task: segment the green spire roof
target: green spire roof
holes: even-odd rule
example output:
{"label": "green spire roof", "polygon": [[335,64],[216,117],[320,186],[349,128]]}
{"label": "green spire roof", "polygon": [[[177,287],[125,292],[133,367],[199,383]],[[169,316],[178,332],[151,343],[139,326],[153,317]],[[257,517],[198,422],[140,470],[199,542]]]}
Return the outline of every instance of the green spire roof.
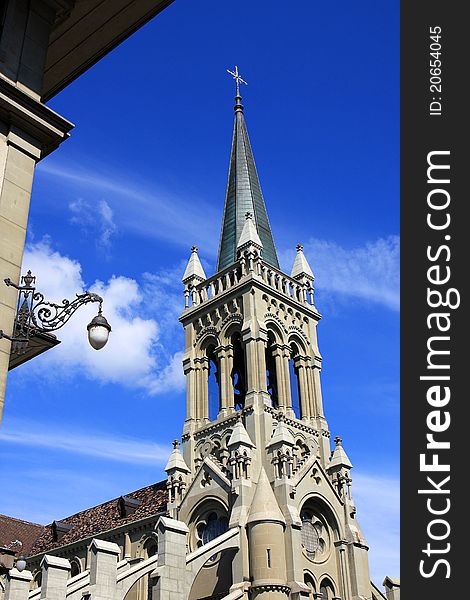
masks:
{"label": "green spire roof", "polygon": [[264,261],[279,269],[279,264],[258,176],[245,122],[241,98],[237,93],[235,109],[235,119],[225,204],[218,258],[217,271],[222,270],[236,261],[237,246],[246,220],[246,213],[250,212],[253,216],[257,231],[263,247],[262,256]]}

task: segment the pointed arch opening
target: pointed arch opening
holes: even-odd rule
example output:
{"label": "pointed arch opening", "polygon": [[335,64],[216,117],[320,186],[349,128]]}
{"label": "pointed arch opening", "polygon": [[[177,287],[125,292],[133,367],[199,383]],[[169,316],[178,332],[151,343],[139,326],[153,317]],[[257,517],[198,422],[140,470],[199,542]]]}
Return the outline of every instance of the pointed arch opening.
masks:
{"label": "pointed arch opening", "polygon": [[271,398],[272,406],[277,409],[279,405],[278,382],[278,377],[276,364],[276,360],[274,356],[275,346],[276,341],[273,331],[268,331],[268,339],[265,352],[266,366],[266,380],[267,390]]}
{"label": "pointed arch opening", "polygon": [[322,600],[333,600],[334,597],[335,599],[335,593],[334,588],[332,582],[327,578],[325,578],[321,581],[320,586],[320,593],[322,597]]}
{"label": "pointed arch opening", "polygon": [[37,570],[39,571],[36,571],[33,577],[33,579],[31,583],[31,588],[32,590],[40,588],[42,585],[42,570]]}
{"label": "pointed arch opening", "polygon": [[81,564],[78,558],[74,558],[70,560],[71,569],[70,570],[70,578],[72,578],[80,574],[81,570]]}
{"label": "pointed arch opening", "polygon": [[315,582],[312,575],[309,573],[305,573],[304,576],[304,582],[307,587],[308,587],[309,591],[309,600],[316,600],[316,587]]}
{"label": "pointed arch opening", "polygon": [[241,338],[240,332],[237,332],[232,335],[231,341],[233,346],[233,367],[231,375],[234,393],[234,406],[235,410],[243,409],[245,405],[246,389],[246,366],[245,353]]}
{"label": "pointed arch opening", "polygon": [[292,408],[297,419],[301,419],[302,415],[301,402],[300,385],[298,368],[296,365],[296,360],[299,355],[299,347],[294,343],[290,343],[290,357],[288,362],[289,366],[291,400],[292,404]]}
{"label": "pointed arch opening", "polygon": [[216,419],[220,410],[220,400],[221,396],[220,387],[220,375],[219,360],[216,354],[214,345],[210,345],[207,347],[206,354],[209,362],[208,375],[208,416],[211,421]]}

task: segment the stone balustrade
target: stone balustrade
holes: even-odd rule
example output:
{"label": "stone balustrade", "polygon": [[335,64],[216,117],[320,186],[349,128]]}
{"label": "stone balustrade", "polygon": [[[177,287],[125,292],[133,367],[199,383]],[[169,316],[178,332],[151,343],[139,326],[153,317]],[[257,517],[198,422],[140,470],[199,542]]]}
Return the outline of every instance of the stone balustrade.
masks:
{"label": "stone balustrade", "polygon": [[229,291],[248,278],[253,277],[283,295],[300,304],[309,305],[314,309],[314,292],[313,285],[304,283],[287,276],[279,270],[267,264],[257,257],[250,259],[241,257],[233,266],[216,274],[197,285],[187,285],[184,292],[185,298],[185,310],[200,305]]}

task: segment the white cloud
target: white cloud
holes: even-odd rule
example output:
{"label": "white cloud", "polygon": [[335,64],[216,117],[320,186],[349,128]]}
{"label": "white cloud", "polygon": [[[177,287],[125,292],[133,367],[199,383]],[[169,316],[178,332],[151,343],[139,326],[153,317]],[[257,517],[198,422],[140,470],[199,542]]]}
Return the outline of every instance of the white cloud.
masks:
{"label": "white cloud", "polygon": [[69,202],[69,210],[72,215],[70,219],[71,222],[80,226],[85,233],[90,233],[96,236],[96,244],[104,250],[109,251],[111,246],[112,238],[117,233],[117,227],[114,221],[114,214],[112,209],[108,203],[104,200],[99,201],[97,206],[93,206],[91,202],[87,201],[82,198]]}
{"label": "white cloud", "polygon": [[[219,232],[219,216],[213,205],[198,198],[172,194],[156,187],[155,182],[149,182],[141,179],[136,184],[135,177],[130,178],[124,173],[112,173],[107,166],[100,171],[96,166],[90,168],[66,165],[58,161],[56,157],[52,157],[40,163],[39,172],[47,176],[53,176],[55,181],[59,179],[64,180],[68,193],[72,193],[82,199],[69,204],[70,210],[79,210],[82,218],[89,218],[81,213],[81,208],[94,206],[96,194],[106,198],[107,205],[113,211],[113,223],[117,222],[120,228],[132,231],[138,234],[167,241],[189,247],[194,243],[204,243],[205,252],[212,256],[216,252]],[[193,239],[188,241],[188,225]]]}
{"label": "white cloud", "polygon": [[157,394],[169,391],[182,391],[185,387],[185,381],[182,372],[183,351],[175,353],[168,364],[161,371],[157,376],[153,375],[149,376],[146,382],[148,390],[150,394]]}
{"label": "white cloud", "polygon": [[398,479],[386,478],[374,475],[358,474],[353,474],[352,490],[357,508],[357,518],[370,548],[369,553],[369,561],[372,579],[380,589],[385,575],[399,577],[400,565],[400,526],[399,522],[400,496],[400,484]]}
{"label": "white cloud", "polygon": [[8,428],[3,428],[0,432],[0,440],[4,443],[8,444],[26,446],[30,448],[46,448],[50,450],[55,450],[69,452],[74,454],[90,456],[95,458],[139,465],[163,465],[168,458],[171,450],[165,446],[148,441],[122,437],[111,437],[99,432],[83,434],[72,430],[55,431],[54,435],[50,435],[50,424],[33,423],[10,421]]}
{"label": "white cloud", "polygon": [[[133,279],[114,275],[108,282],[97,281],[88,289],[104,298],[103,312],[112,328],[108,344],[100,351],[93,350],[88,344],[86,326],[97,312],[97,304],[89,304],[80,308],[57,334],[62,344],[32,361],[28,372],[47,371],[57,377],[80,374],[104,383],[110,382],[145,390],[152,395],[182,389],[184,381],[179,353],[175,353],[168,341],[168,331],[163,336],[160,321],[165,329],[169,320],[168,311],[173,316],[175,309],[181,305],[181,297],[165,304],[165,291],[159,288],[159,303],[155,301],[157,294],[151,299],[153,312],[158,314],[159,322],[152,316],[152,312],[143,300],[148,296],[144,292],[150,276],[146,276],[143,286]],[[63,298],[73,299],[76,294],[85,291],[81,265],[76,261],[60,254],[52,249],[48,240],[35,244],[27,245],[23,264],[36,275],[38,288],[48,301],[60,303]],[[155,275],[152,284],[155,289],[157,280],[162,287],[165,283]]]}
{"label": "white cloud", "polygon": [[[351,297],[376,303],[381,304],[395,311],[399,310],[399,236],[389,236],[369,243],[362,247],[347,249],[333,242],[312,238],[304,246],[304,251],[315,275],[315,285],[320,291],[342,296]],[[293,265],[294,254],[291,250],[281,254],[282,262],[287,265]]]}

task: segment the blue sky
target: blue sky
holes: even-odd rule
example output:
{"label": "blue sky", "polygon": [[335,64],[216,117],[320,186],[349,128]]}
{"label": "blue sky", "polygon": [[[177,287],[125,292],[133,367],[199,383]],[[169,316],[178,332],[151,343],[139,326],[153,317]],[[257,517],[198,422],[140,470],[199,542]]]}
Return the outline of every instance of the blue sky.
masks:
{"label": "blue sky", "polygon": [[323,317],[318,334],[324,362],[323,387],[325,410],[333,437],[339,433],[355,468],[352,473],[359,520],[371,546],[370,556],[373,579],[380,584],[385,574],[398,575],[399,363],[399,154],[399,2],[320,3],[301,0],[286,11],[286,3],[265,0],[229,2],[178,0],[48,104],[77,125],[70,139],[38,166],[35,177],[24,266],[38,275],[38,287],[56,301],[90,287],[105,296],[105,313],[114,328],[108,346],[98,354],[87,347],[85,326],[94,312],[92,306],[82,310],[59,334],[62,345],[9,375],[3,426],[0,435],[3,480],[10,483],[0,502],[0,512],[45,523],[159,480],[174,437],[180,437],[184,413],[184,383],[180,368],[183,334],[177,319],[184,305],[180,279],[192,244],[197,243],[207,274],[214,271],[222,215],[232,130],[234,85],[225,70],[237,64],[248,83],[242,90],[247,124],[281,264],[290,273],[297,242],[302,243],[316,277],[316,303]]}

